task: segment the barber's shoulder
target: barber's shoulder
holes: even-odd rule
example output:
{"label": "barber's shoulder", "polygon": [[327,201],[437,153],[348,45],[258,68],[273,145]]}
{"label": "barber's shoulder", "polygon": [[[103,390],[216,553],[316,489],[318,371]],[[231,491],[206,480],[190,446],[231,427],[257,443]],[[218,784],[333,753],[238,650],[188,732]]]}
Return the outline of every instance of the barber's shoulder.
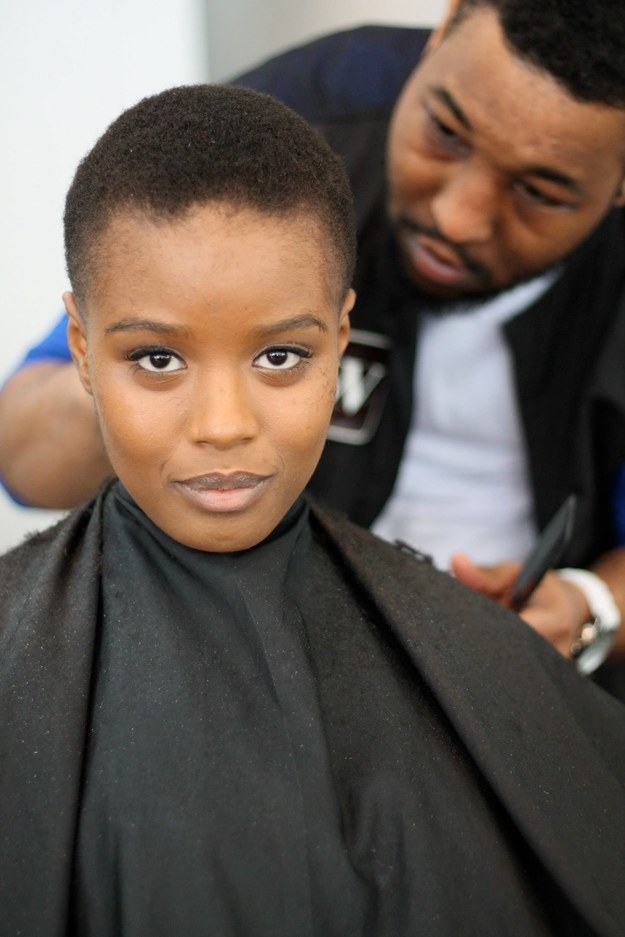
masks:
{"label": "barber's shoulder", "polygon": [[275,96],[314,124],[339,119],[354,112],[387,106],[393,103],[406,79],[419,60],[429,35],[429,31],[417,28],[375,25],[365,25],[326,35],[284,52],[250,71],[235,78],[232,82]]}

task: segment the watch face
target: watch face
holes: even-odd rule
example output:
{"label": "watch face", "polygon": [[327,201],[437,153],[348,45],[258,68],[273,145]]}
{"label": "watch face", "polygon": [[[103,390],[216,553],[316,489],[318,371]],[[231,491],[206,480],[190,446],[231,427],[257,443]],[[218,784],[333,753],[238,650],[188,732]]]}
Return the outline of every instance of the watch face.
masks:
{"label": "watch face", "polygon": [[595,643],[600,633],[598,622],[596,621],[584,623],[579,634],[571,646],[570,652],[573,659],[576,660],[590,647]]}
{"label": "watch face", "polygon": [[[595,621],[584,626],[579,638],[572,647],[572,654],[579,672],[585,675],[592,673],[603,663],[609,654],[615,639],[618,624],[603,625],[599,619],[595,619]],[[575,649],[578,644],[582,646],[576,654]]]}
{"label": "watch face", "polygon": [[566,568],[556,571],[558,576],[576,586],[585,596],[590,613],[594,617],[594,621],[584,624],[571,647],[571,655],[575,661],[579,671],[584,674],[590,674],[602,664],[610,652],[621,623],[621,614],[610,588],[596,573],[586,569]]}

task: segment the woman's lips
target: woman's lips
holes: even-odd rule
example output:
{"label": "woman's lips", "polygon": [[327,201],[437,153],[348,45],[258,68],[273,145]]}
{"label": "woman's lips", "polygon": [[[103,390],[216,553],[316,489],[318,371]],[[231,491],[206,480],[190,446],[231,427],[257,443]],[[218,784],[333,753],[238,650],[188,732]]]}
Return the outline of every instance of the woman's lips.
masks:
{"label": "woman's lips", "polygon": [[174,482],[174,486],[194,505],[213,513],[224,513],[241,511],[247,508],[260,498],[272,476],[259,475],[245,472],[234,472],[229,474],[212,473]]}

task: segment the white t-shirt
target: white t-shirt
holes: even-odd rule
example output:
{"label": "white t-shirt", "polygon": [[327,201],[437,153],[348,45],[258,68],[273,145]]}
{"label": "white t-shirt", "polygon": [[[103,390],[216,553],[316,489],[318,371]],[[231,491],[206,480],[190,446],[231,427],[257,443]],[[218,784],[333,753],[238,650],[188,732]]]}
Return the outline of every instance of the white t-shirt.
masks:
{"label": "white t-shirt", "polygon": [[448,569],[450,555],[456,551],[467,552],[476,562],[487,564],[513,559],[522,560],[533,545],[536,533],[526,451],[516,397],[511,357],[503,335],[502,324],[532,304],[552,285],[559,271],[551,271],[476,305],[455,306],[447,313],[423,314],[415,372],[415,407],[404,455],[391,497],[372,529],[388,540],[401,539],[431,555],[439,568]]}

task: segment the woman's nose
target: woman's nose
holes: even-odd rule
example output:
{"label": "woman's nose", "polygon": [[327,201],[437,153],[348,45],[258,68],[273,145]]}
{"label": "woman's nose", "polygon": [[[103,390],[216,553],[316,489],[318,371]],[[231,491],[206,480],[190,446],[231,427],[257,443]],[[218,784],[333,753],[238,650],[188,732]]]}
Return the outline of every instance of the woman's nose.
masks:
{"label": "woman's nose", "polygon": [[192,441],[196,443],[210,445],[219,449],[232,447],[243,441],[253,438],[257,430],[250,384],[239,373],[220,368],[205,376],[195,382],[193,401],[189,414],[189,434]]}

